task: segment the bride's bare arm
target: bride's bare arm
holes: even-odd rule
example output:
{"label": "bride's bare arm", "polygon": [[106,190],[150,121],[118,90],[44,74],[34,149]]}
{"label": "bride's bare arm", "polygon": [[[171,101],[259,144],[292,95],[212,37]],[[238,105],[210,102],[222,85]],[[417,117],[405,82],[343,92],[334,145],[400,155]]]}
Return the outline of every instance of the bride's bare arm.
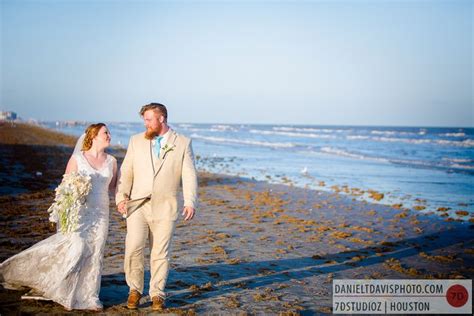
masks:
{"label": "bride's bare arm", "polygon": [[114,158],[113,167],[113,176],[109,186],[109,191],[113,194],[117,193],[116,192],[117,180],[117,162]]}
{"label": "bride's bare arm", "polygon": [[68,162],[66,169],[65,174],[68,174],[72,172],[76,172],[78,170],[77,165],[77,163],[74,157],[71,156],[71,157]]}

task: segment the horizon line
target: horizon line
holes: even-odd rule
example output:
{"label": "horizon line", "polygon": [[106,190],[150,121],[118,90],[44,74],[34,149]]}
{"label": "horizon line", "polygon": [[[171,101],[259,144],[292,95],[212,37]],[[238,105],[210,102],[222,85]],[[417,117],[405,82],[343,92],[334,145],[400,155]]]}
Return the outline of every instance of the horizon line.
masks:
{"label": "horizon line", "polygon": [[[281,126],[285,125],[296,126],[309,126],[332,127],[379,127],[420,128],[455,128],[470,129],[474,129],[474,124],[471,126],[466,126],[430,125],[404,125],[390,124],[386,125],[374,124],[324,124],[314,123],[310,124],[306,123],[243,123],[209,122],[169,122],[170,125],[177,124],[199,124],[208,125],[212,124],[217,125],[266,125]],[[41,122],[67,122],[88,123],[95,122],[91,120],[35,120]],[[140,121],[126,121],[104,120],[104,122],[111,123],[143,123]]]}

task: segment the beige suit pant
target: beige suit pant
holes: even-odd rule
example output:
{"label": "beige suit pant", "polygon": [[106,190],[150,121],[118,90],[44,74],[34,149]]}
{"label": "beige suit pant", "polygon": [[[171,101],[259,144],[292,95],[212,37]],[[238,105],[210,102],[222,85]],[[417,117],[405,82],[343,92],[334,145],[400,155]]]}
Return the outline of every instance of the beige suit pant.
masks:
{"label": "beige suit pant", "polygon": [[142,294],[144,290],[144,252],[148,236],[150,239],[150,272],[151,276],[149,293],[151,297],[158,296],[165,297],[165,286],[169,271],[171,239],[175,229],[176,221],[168,220],[160,220],[154,219],[150,201],[137,210],[127,218],[127,233],[126,237],[124,267],[127,284],[131,290],[136,290]]}

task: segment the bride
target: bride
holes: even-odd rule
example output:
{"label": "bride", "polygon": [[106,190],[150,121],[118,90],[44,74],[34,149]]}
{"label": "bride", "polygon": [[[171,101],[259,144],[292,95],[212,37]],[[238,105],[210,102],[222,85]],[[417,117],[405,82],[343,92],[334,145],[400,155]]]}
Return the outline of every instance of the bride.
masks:
{"label": "bride", "polygon": [[92,188],[87,197],[85,204],[81,206],[77,228],[73,233],[65,234],[59,231],[55,234],[12,257],[0,264],[0,283],[6,288],[13,289],[30,288],[44,298],[57,302],[69,310],[74,309],[101,310],[102,306],[99,297],[102,264],[109,223],[109,190],[114,192],[116,184],[117,163],[115,158],[104,151],[110,144],[111,137],[106,125],[102,123],[89,125],[83,136],[78,140],[75,150],[66,167],[66,174],[77,171],[90,175]]}

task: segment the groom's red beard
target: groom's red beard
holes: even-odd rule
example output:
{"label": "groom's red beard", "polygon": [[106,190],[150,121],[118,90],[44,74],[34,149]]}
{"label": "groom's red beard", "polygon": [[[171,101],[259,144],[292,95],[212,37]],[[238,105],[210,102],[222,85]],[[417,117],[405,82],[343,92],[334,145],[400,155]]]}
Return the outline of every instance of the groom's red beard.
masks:
{"label": "groom's red beard", "polygon": [[155,138],[157,136],[159,136],[162,129],[161,126],[156,127],[158,128],[152,129],[147,129],[145,132],[145,138],[149,140],[151,140]]}

